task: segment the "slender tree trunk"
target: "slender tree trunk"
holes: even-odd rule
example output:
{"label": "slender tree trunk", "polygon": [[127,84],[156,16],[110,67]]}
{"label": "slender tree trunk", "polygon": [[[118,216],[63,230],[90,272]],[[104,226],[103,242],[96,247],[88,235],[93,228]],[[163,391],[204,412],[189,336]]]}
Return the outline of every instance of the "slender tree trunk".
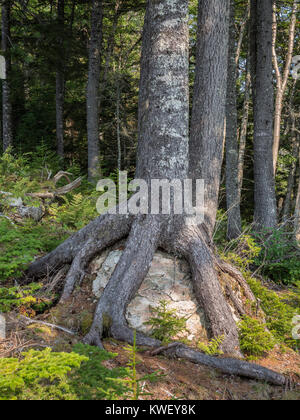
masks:
{"label": "slender tree trunk", "polygon": [[120,0],[116,0],[115,4],[115,8],[112,26],[111,33],[108,40],[107,45],[107,47],[105,57],[105,62],[102,82],[103,86],[102,91],[105,87],[105,85],[107,81],[108,73],[110,65],[112,55],[114,50],[115,42],[115,36],[120,16],[120,7],[122,3],[122,1]]}
{"label": "slender tree trunk", "polygon": [[102,0],[92,0],[91,25],[91,33],[89,49],[89,67],[88,74],[87,97],[87,122],[88,144],[88,173],[90,181],[96,181],[100,174],[100,157],[99,134],[99,96],[100,74],[101,57],[102,37],[102,23],[103,19]]}
{"label": "slender tree trunk", "polygon": [[64,37],[64,27],[65,7],[64,0],[58,0],[57,7],[58,38],[58,53],[59,55],[57,63],[56,78],[56,127],[57,147],[57,151],[60,158],[64,160],[64,101],[65,79],[65,73],[64,69],[65,65]]}
{"label": "slender tree trunk", "polygon": [[[225,113],[227,84],[228,46],[229,32],[229,0],[199,1],[197,58],[194,93],[194,99],[191,124],[190,151],[190,174],[193,179],[205,179],[205,223],[210,237],[213,232],[216,219],[224,145]],[[207,162],[212,162],[208,166]]]}
{"label": "slender tree trunk", "polygon": [[243,182],[244,170],[244,166],[246,146],[248,125],[249,117],[250,106],[251,86],[250,60],[250,54],[248,54],[247,62],[246,67],[246,74],[245,93],[243,107],[243,113],[240,132],[239,146],[238,180],[239,187],[238,188],[238,192],[240,200],[241,200]]}
{"label": "slender tree trunk", "polygon": [[2,83],[2,107],[3,117],[2,121],[3,139],[3,151],[5,151],[8,147],[12,146],[13,141],[12,124],[12,115],[11,92],[10,80],[11,78],[11,63],[10,50],[11,46],[10,29],[11,0],[4,0],[2,3],[2,40],[1,47],[5,57],[6,69],[6,79]]}
{"label": "slender tree trunk", "polygon": [[[297,240],[300,244],[300,176],[299,178],[298,188],[297,192],[295,209],[295,213],[294,217],[295,221],[295,234],[296,242]],[[300,137],[298,134],[297,142],[298,140],[298,144],[300,144]],[[300,146],[299,148],[299,167],[300,165]]]}
{"label": "slender tree trunk", "polygon": [[252,83],[254,95],[254,174],[255,191],[254,194],[255,201],[254,220],[258,229],[263,229],[274,228],[277,223],[277,214],[275,190],[275,183],[273,167],[273,155],[272,151],[273,143],[273,100],[274,96],[273,85],[272,46],[272,0],[253,0],[252,9],[252,45]]}
{"label": "slender tree trunk", "polygon": [[278,61],[276,50],[277,31],[276,0],[273,4],[273,38],[272,47],[273,61],[275,69],[277,82],[277,88],[275,106],[274,129],[273,152],[273,159],[274,173],[276,173],[280,142],[281,126],[282,112],[287,85],[289,75],[292,61],[295,37],[295,31],[297,19],[297,12],[299,7],[298,0],[294,0],[293,2],[289,32],[288,49],[284,66],[283,73],[281,73]]}
{"label": "slender tree trunk", "polygon": [[[238,66],[240,56],[243,42],[245,31],[247,27],[247,24],[249,20],[250,16],[250,0],[248,0],[247,8],[245,14],[241,23],[240,31],[237,46],[236,51],[236,55],[235,59],[236,63],[236,66]],[[235,3],[234,6],[235,8]]]}
{"label": "slender tree trunk", "polygon": [[294,103],[293,105],[297,81],[295,81],[292,88],[289,105],[290,121],[291,144],[292,150],[292,155],[294,159],[291,166],[288,179],[287,191],[284,203],[282,218],[282,222],[287,222],[291,215],[292,199],[293,190],[294,190],[295,181],[297,165],[297,162],[300,150],[300,145],[297,140],[296,119],[296,114],[294,108]]}
{"label": "slender tree trunk", "polygon": [[294,187],[295,183],[296,172],[299,149],[299,144],[296,143],[296,138],[292,138],[292,156],[294,157],[294,161],[292,163],[289,174],[288,181],[286,197],[285,197],[283,210],[282,219],[283,222],[287,222],[291,215],[292,197]]}
{"label": "slender tree trunk", "polygon": [[116,82],[116,117],[117,133],[117,137],[118,157],[117,166],[119,171],[121,171],[122,159],[121,137],[121,116],[120,112],[121,104],[121,96],[120,75],[120,69],[118,69],[118,72]]}
{"label": "slender tree trunk", "polygon": [[235,5],[234,0],[231,0],[230,5],[230,22],[229,43],[228,66],[227,91],[226,118],[226,195],[228,220],[227,227],[227,238],[230,240],[234,239],[240,236],[242,228],[241,224],[240,201],[238,178],[238,149],[237,126],[237,113],[236,76],[237,72],[236,59],[235,24]]}

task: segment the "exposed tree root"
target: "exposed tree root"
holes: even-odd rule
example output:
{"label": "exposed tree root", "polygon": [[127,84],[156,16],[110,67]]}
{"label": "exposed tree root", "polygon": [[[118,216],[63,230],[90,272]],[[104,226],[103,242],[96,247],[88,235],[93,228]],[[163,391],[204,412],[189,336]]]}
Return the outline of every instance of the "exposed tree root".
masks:
{"label": "exposed tree root", "polygon": [[[91,329],[84,339],[85,343],[103,348],[101,338],[107,333],[117,340],[133,343],[133,334],[124,316],[128,305],[139,289],[150,268],[155,252],[159,246],[170,252],[185,257],[189,263],[192,271],[192,279],[196,298],[204,309],[213,337],[224,337],[222,350],[225,354],[241,357],[237,327],[219,281],[216,267],[234,277],[246,292],[246,297],[252,301],[256,301],[241,273],[233,267],[216,259],[212,250],[205,240],[200,228],[187,225],[183,219],[173,219],[156,216],[142,216],[132,217],[107,215],[99,218],[73,236],[47,256],[33,263],[27,273],[34,277],[42,276],[50,267],[58,268],[67,263],[72,263],[66,279],[62,300],[69,298],[76,284],[83,277],[86,266],[93,256],[122,239],[129,234],[124,252],[97,305]],[[266,381],[278,385],[285,385],[285,377],[269,370],[253,364],[230,358],[217,358],[205,355],[176,342],[166,347],[161,347],[161,342],[137,332],[137,345],[153,348],[156,354],[163,352],[169,356],[175,356],[218,369],[225,373]],[[243,309],[235,299],[235,308],[242,315]],[[234,297],[229,292],[232,301]]]}
{"label": "exposed tree root", "polygon": [[223,272],[228,274],[239,283],[243,290],[246,298],[251,302],[255,302],[257,301],[250,287],[242,274],[237,268],[230,264],[226,262],[219,259],[216,259],[216,264],[219,268]]}
{"label": "exposed tree root", "polygon": [[85,227],[73,235],[53,251],[45,256],[32,263],[26,274],[30,278],[40,278],[46,275],[50,272],[57,272],[64,264],[71,264],[74,259],[86,244],[89,241],[95,241],[99,242],[103,241],[110,246],[116,241],[126,237],[129,233],[133,218],[127,215],[113,215],[107,214],[98,217]]}
{"label": "exposed tree root", "polygon": [[[100,343],[103,330],[109,328],[111,333],[114,338],[132,342],[132,333],[128,327],[125,318],[125,312],[128,305],[140,287],[151,265],[154,254],[157,248],[161,230],[161,219],[151,216],[137,218],[134,222],[128,239],[126,247],[118,264],[100,299],[95,313],[94,320],[91,330],[85,338],[84,342],[90,344]],[[154,345],[158,343],[157,341],[139,334],[137,338],[138,345]]]}

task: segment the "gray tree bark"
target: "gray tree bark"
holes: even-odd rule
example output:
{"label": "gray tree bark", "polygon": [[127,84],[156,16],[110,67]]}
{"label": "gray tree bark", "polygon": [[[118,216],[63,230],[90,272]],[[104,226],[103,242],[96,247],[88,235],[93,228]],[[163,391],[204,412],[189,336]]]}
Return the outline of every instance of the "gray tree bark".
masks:
{"label": "gray tree bark", "polygon": [[12,122],[12,115],[11,92],[10,82],[11,72],[11,63],[10,50],[11,46],[10,29],[11,0],[4,0],[2,3],[2,37],[1,48],[4,54],[6,63],[6,79],[2,81],[2,114],[3,112],[2,121],[3,145],[3,151],[7,150],[8,147],[12,146],[13,141]]}
{"label": "gray tree bark", "polygon": [[236,57],[236,44],[235,40],[236,36],[235,31],[235,4],[234,0],[231,0],[230,5],[230,22],[229,41],[228,64],[227,92],[226,115],[226,195],[228,220],[227,227],[227,238],[230,240],[234,239],[240,236],[242,229],[240,206],[240,200],[238,176],[239,152],[238,147],[237,124],[237,111],[236,76],[237,72]]}
{"label": "gray tree bark", "polygon": [[252,7],[252,79],[254,110],[254,162],[255,202],[254,217],[255,223],[258,229],[265,229],[274,228],[277,223],[277,214],[275,190],[275,182],[273,168],[273,124],[274,102],[273,76],[272,57],[272,0],[253,0]]}
{"label": "gray tree bark", "polygon": [[191,124],[190,151],[190,176],[194,179],[205,179],[205,223],[210,236],[214,229],[217,209],[224,144],[225,115],[227,80],[228,47],[229,31],[229,0],[199,1],[197,57],[193,107]]}
{"label": "gray tree bark", "polygon": [[92,0],[91,23],[91,32],[89,48],[89,65],[87,91],[87,122],[88,144],[88,175],[90,181],[96,181],[100,175],[100,156],[99,133],[99,97],[100,75],[101,58],[102,36],[102,23],[103,19],[102,0]]}
{"label": "gray tree bark", "polygon": [[64,37],[64,26],[65,8],[65,4],[64,0],[58,0],[57,7],[58,41],[58,53],[59,55],[57,63],[56,78],[56,128],[57,148],[57,152],[60,157],[64,160],[64,102],[65,80],[65,73],[64,69],[65,65]]}

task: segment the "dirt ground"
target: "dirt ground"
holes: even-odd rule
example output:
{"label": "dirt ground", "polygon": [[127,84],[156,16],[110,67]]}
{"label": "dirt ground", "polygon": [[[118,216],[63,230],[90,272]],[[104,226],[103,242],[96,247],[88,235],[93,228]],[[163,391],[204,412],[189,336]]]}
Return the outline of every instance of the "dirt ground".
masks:
{"label": "dirt ground", "polygon": [[[261,365],[290,376],[293,380],[293,385],[286,389],[251,380],[225,375],[213,369],[191,363],[187,361],[175,359],[169,359],[163,356],[150,356],[142,352],[138,352],[138,374],[142,377],[146,374],[158,372],[162,375],[158,381],[154,383],[147,382],[143,383],[143,390],[152,395],[141,398],[155,400],[172,400],[176,399],[193,400],[300,400],[300,355],[290,349],[283,354],[278,347],[265,358],[256,362]],[[30,324],[18,314],[11,313],[7,316],[8,340],[0,342],[0,357],[17,356],[21,351],[31,348],[38,348],[51,347],[55,351],[71,351],[74,344],[81,340],[82,336],[88,329],[92,320],[92,315],[95,304],[91,299],[87,307],[83,289],[80,293],[81,299],[74,297],[69,304],[62,307],[58,306],[37,318],[41,321],[61,326],[77,332],[74,336],[38,323]],[[108,338],[104,342],[105,349],[119,355],[106,363],[108,367],[119,367],[127,365],[129,356],[124,344]]]}

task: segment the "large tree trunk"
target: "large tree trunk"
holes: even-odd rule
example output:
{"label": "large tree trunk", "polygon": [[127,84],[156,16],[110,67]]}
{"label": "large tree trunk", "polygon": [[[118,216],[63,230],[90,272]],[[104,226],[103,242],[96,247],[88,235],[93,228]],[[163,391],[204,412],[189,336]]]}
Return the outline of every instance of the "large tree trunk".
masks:
{"label": "large tree trunk", "polygon": [[198,33],[194,98],[191,126],[190,151],[190,176],[194,179],[205,179],[205,223],[210,236],[213,232],[216,219],[224,145],[225,115],[227,80],[228,46],[229,32],[229,0],[199,1]]}
{"label": "large tree trunk", "polygon": [[[235,277],[245,288],[247,297],[253,302],[253,296],[241,274],[227,264],[220,262],[214,254],[207,240],[207,229],[182,215],[174,215],[169,215],[141,215],[133,216],[107,215],[101,216],[64,243],[59,248],[32,265],[27,274],[32,277],[46,272],[53,267],[59,268],[64,264],[72,264],[67,277],[62,300],[66,301],[72,292],[76,283],[81,277],[85,266],[95,253],[123,238],[128,237],[124,251],[98,303],[91,329],[84,339],[85,343],[101,346],[102,335],[108,332],[116,339],[133,342],[133,334],[125,318],[126,308],[139,289],[150,267],[155,251],[159,247],[169,252],[186,258],[191,267],[195,296],[205,311],[212,337],[225,337],[222,345],[224,353],[240,356],[238,333],[232,312],[218,279],[217,269],[221,270]],[[153,179],[184,180],[188,177],[189,79],[189,47],[188,0],[148,0],[143,40],[140,99],[138,165],[136,176],[147,181]],[[198,352],[179,345],[175,354],[200,363],[205,359],[205,363],[225,371],[267,380],[279,384],[285,383],[284,377],[259,367],[229,359],[219,362],[202,357]],[[206,0],[202,2],[200,24],[212,29],[210,19],[225,30],[228,20],[224,15],[230,9],[221,7],[219,0]],[[222,101],[220,124],[225,118],[226,84],[220,76],[220,63],[210,69],[217,72],[217,80],[211,74],[211,86],[215,86],[216,80],[223,86],[222,95],[219,89],[213,89],[213,111],[221,111],[215,104],[216,97]],[[153,347],[162,345],[159,341],[137,332],[137,344]],[[210,124],[214,127],[215,121],[210,110]],[[212,133],[213,129],[206,124],[207,133]],[[216,163],[206,160],[208,166]],[[227,50],[223,58],[227,62]],[[202,45],[207,53],[209,47]]]}
{"label": "large tree trunk", "polygon": [[254,215],[255,223],[258,229],[263,229],[274,228],[277,223],[277,214],[273,165],[273,156],[272,152],[273,144],[273,100],[274,96],[273,85],[272,46],[272,0],[253,0],[251,11],[252,11],[252,79],[254,110],[254,157],[255,207]]}
{"label": "large tree trunk", "polygon": [[3,151],[5,151],[8,147],[12,146],[13,139],[12,128],[12,115],[11,92],[10,82],[11,76],[11,63],[10,50],[11,46],[10,29],[11,0],[4,0],[2,4],[2,37],[1,48],[3,52],[5,57],[6,69],[6,79],[2,83],[2,108],[3,116],[2,120],[3,144]]}
{"label": "large tree trunk", "polygon": [[56,75],[56,127],[57,149],[58,154],[63,160],[64,156],[64,101],[65,79],[64,72],[65,62],[64,39],[64,0],[58,0],[57,8],[58,38],[58,55]]}
{"label": "large tree trunk", "polygon": [[95,181],[100,175],[100,157],[99,134],[99,96],[100,74],[101,57],[102,37],[102,23],[103,19],[102,0],[93,0],[92,4],[91,19],[91,32],[89,50],[89,66],[87,92],[87,122],[88,144],[88,172],[90,181]]}
{"label": "large tree trunk", "polygon": [[240,201],[238,178],[238,164],[239,160],[237,130],[237,106],[236,83],[237,66],[236,65],[235,18],[235,4],[233,0],[230,1],[230,23],[229,42],[228,65],[227,92],[226,117],[226,188],[227,210],[228,219],[227,228],[227,236],[230,241],[240,236],[242,228],[241,224]]}

